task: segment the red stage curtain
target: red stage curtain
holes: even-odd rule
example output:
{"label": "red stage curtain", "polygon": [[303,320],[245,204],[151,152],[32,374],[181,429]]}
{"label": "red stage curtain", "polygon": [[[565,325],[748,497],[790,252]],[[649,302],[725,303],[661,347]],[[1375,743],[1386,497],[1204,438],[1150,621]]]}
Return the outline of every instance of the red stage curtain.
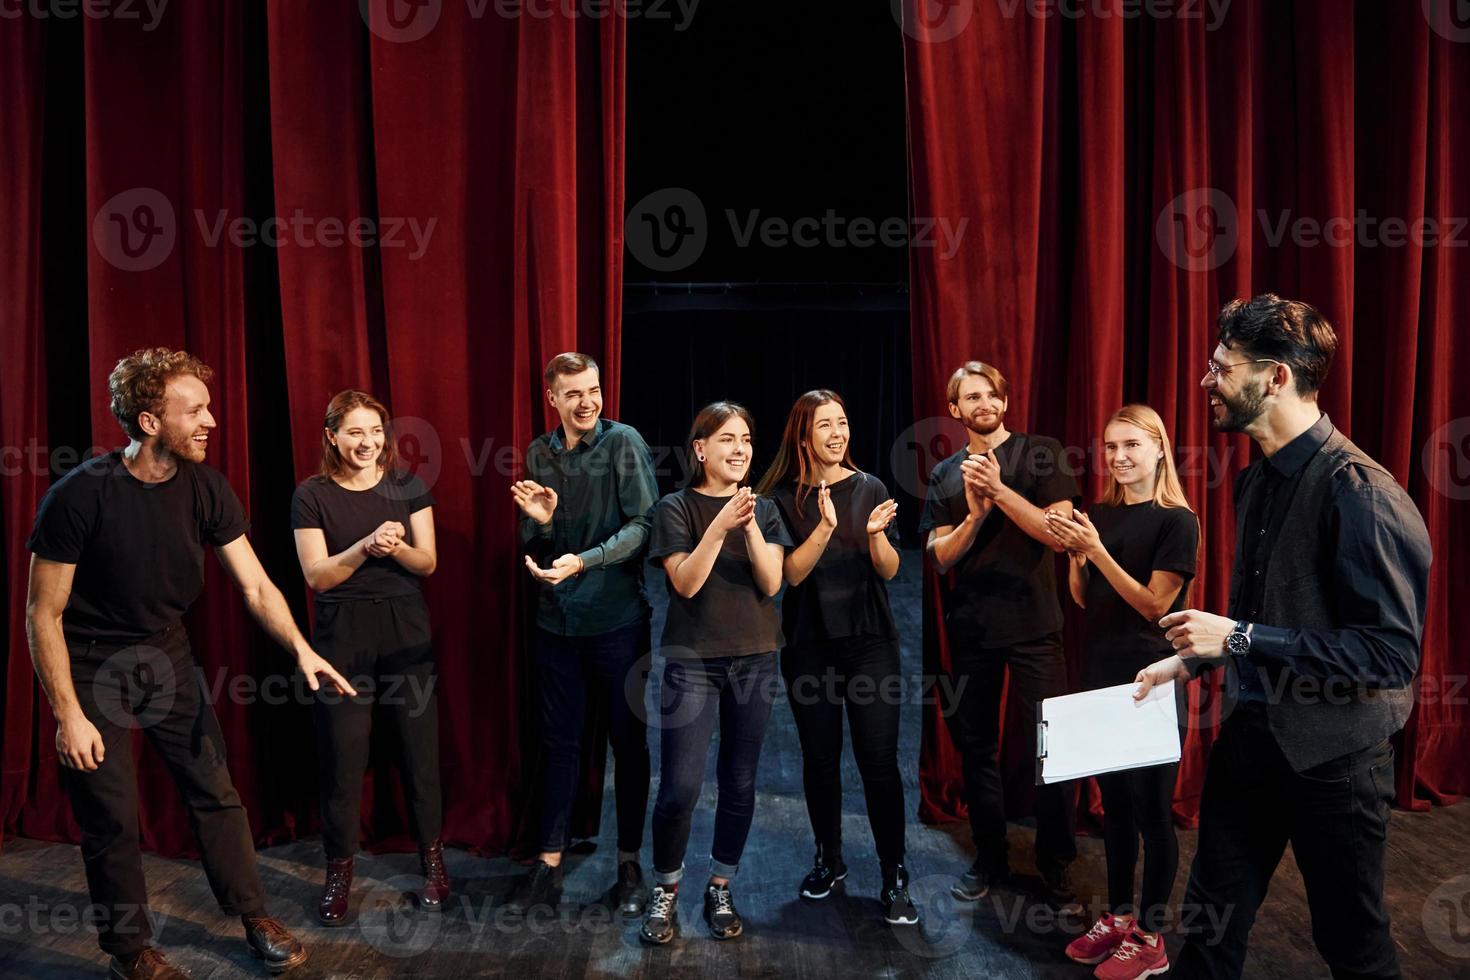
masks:
{"label": "red stage curtain", "polygon": [[[517,453],[552,422],[540,373],[551,354],[577,348],[599,357],[615,383],[619,352],[625,23],[620,17],[502,17],[493,6],[222,1],[168,8],[154,29],[116,19],[7,21],[3,28],[6,211],[20,232],[4,239],[0,435],[8,446],[46,438],[47,374],[64,357],[89,366],[62,397],[91,403],[91,441],[108,447],[124,441],[105,401],[105,378],[116,359],[143,345],[185,346],[215,367],[212,408],[221,426],[210,461],[227,475],[251,514],[255,548],[305,620],[306,605],[289,526],[289,494],[319,461],[322,413],[331,394],[348,386],[374,390],[397,415],[400,452],[435,492],[440,565],[428,584],[438,658],[447,840],[492,852],[510,846],[518,811],[534,806],[533,743],[524,650],[529,579],[521,575],[509,482],[520,474]],[[25,538],[49,473],[2,484],[10,624],[4,690],[4,832],[74,841],[75,827],[56,787],[52,720],[31,675],[24,633]],[[300,704],[238,703],[226,693],[217,700],[236,782],[262,841],[314,832],[315,781],[309,712]],[[85,169],[86,227],[60,227],[39,214],[43,152],[44,58],[66,47],[85,76]],[[206,594],[191,615],[191,631],[206,680],[287,672],[290,660],[255,628],[217,563],[210,561]],[[40,286],[43,235],[88,236],[85,261],[86,350],[50,351]],[[174,793],[143,794],[144,846],[166,854],[190,854],[194,843]],[[406,827],[396,793],[372,797],[363,806],[366,842],[396,845]],[[601,763],[588,774],[579,833],[595,832]],[[145,785],[169,785],[160,763],[147,751],[138,760]],[[609,384],[606,414],[617,417],[617,385]]]}
{"label": "red stage curtain", "polygon": [[[1158,5],[1173,15],[1153,18],[1116,0],[1081,5],[904,0],[914,215],[970,223],[960,251],[952,260],[920,248],[912,252],[915,415],[938,419],[919,465],[925,469],[962,442],[962,430],[946,416],[944,385],[950,370],[969,357],[994,362],[1014,383],[1008,423],[1088,450],[1084,496],[1093,501],[1101,488],[1099,433],[1108,414],[1126,400],[1144,400],[1160,411],[1175,442],[1187,490],[1205,529],[1203,570],[1194,588],[1195,604],[1224,611],[1233,550],[1232,478],[1253,456],[1248,440],[1212,433],[1197,382],[1214,344],[1213,316],[1227,299],[1271,290],[1320,305],[1343,339],[1322,403],[1337,425],[1400,478],[1424,514],[1436,549],[1417,707],[1402,738],[1398,772],[1400,804],[1418,807],[1466,793],[1470,729],[1464,686],[1470,652],[1450,634],[1450,609],[1470,604],[1470,584],[1449,574],[1470,554],[1469,394],[1450,380],[1470,368],[1462,321],[1470,309],[1470,199],[1452,167],[1470,151],[1470,45],[1458,24],[1419,5],[1310,0],[1239,0],[1229,5]],[[963,818],[957,757],[936,706],[924,717],[920,816],[929,822]],[[1194,718],[1177,787],[1176,816],[1192,822],[1219,711],[1210,679],[1192,691]],[[948,669],[941,631],[944,584],[931,571],[925,589],[925,670]],[[1069,613],[1068,645],[1076,678],[1080,617]],[[1025,797],[1024,766],[1011,745],[1017,797]],[[1362,214],[1356,230],[1327,223]]]}

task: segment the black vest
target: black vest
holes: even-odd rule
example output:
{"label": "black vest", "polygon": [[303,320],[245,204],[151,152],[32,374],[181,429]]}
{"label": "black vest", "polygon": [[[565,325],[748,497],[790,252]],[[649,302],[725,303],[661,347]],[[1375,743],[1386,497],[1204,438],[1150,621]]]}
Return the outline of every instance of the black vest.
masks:
{"label": "black vest", "polygon": [[[1333,485],[1345,467],[1354,466],[1370,471],[1368,478],[1402,496],[1400,506],[1417,514],[1415,506],[1389,473],[1334,428],[1320,450],[1307,463],[1271,551],[1259,621],[1272,626],[1309,629],[1331,629],[1342,625],[1333,593],[1334,567],[1322,559],[1318,541],[1325,532]],[[1345,678],[1322,680],[1297,675],[1284,669],[1256,666],[1267,694],[1268,725],[1289,764],[1297,773],[1348,753],[1371,747],[1402,728],[1412,708],[1413,697],[1410,688],[1369,688]],[[1238,558],[1243,554],[1244,512],[1237,506],[1236,557],[1230,589],[1231,618],[1239,620],[1245,613],[1238,607],[1244,571]],[[1237,491],[1237,505],[1250,493],[1256,481],[1266,478],[1263,459],[1244,470]],[[1226,657],[1226,712],[1236,692],[1235,658]]]}

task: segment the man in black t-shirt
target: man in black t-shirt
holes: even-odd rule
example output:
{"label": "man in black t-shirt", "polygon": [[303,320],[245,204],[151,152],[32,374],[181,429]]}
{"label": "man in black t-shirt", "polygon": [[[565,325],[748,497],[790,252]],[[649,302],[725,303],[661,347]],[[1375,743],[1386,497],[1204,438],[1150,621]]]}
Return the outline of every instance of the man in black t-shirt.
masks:
{"label": "man in black t-shirt", "polygon": [[32,659],[55,716],[61,775],[82,833],[81,847],[102,950],[112,955],[112,978],[182,978],[151,943],[151,934],[138,833],[138,795],[131,748],[131,728],[141,728],[165,760],[188,809],[207,876],[222,910],[241,917],[250,951],[276,974],[305,961],[306,950],[277,920],[267,915],[247,817],[225,765],[225,746],[217,718],[201,686],[181,618],[203,589],[203,546],[210,545],[243,594],[251,613],[277,642],[291,650],[313,691],[320,675],[343,693],[356,694],[348,683],[311,649],[297,628],[283,597],[266,575],[245,536],[249,521],[223,475],[202,463],[215,422],[209,411],[209,368],[186,352],[155,348],[121,359],[109,377],[111,409],[130,439],[128,447],[87,461],[52,486],[39,506],[32,535],[27,624]]}
{"label": "man in black t-shirt", "polygon": [[[1035,756],[1035,705],[1042,699],[1068,693],[1061,638],[1062,616],[1056,592],[1053,539],[1046,532],[1045,515],[1050,510],[1070,517],[1078,489],[1056,440],[1007,431],[1004,421],[1009,391],[1006,379],[992,366],[971,360],[959,368],[950,379],[947,391],[951,415],[967,426],[969,445],[934,468],[919,531],[928,533],[927,553],[941,573],[953,571],[953,584],[944,597],[947,639],[957,695],[944,709],[952,737],[961,754],[967,805],[978,857],[952,890],[957,899],[975,901],[987,894],[990,884],[1008,876],[1005,809],[998,757],[1000,701],[1008,667],[1013,695],[1021,700],[1025,724],[1021,733],[1029,759]],[[1073,901],[1068,865],[1075,858],[1074,803],[1070,785],[1038,786],[1036,857],[1048,899],[1059,906]]]}

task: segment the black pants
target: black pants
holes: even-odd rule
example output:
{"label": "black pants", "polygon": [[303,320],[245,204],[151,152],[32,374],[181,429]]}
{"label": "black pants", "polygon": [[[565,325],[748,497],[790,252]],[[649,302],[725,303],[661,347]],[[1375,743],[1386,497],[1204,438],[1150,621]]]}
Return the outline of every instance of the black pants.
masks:
{"label": "black pants", "polygon": [[110,955],[132,956],[147,946],[152,936],[138,832],[138,791],[132,751],[132,729],[139,727],[163,759],[186,806],[208,881],[221,909],[228,914],[264,915],[264,896],[247,816],[226,768],[224,740],[215,714],[206,694],[181,623],[133,646],[68,643],[73,684],[83,713],[99,731],[105,746],[104,762],[93,772],[61,768],[61,778],[81,830],[81,846],[92,904],[98,907],[99,946]]}
{"label": "black pants", "polygon": [[543,776],[542,849],[544,853],[561,853],[569,843],[569,825],[581,766],[582,742],[591,697],[606,709],[609,741],[615,758],[614,787],[616,800],[618,849],[635,853],[641,848],[650,787],[650,765],[646,725],[642,712],[647,677],[640,659],[650,650],[650,624],[646,617],[635,624],[603,634],[581,637],[560,636],[537,628],[535,650],[539,679],[545,752]]}
{"label": "black pants", "polygon": [[1289,840],[1306,889],[1314,942],[1335,977],[1398,977],[1399,969],[1383,895],[1386,840],[1394,784],[1392,748],[1387,740],[1368,749],[1348,754],[1299,773],[1292,771],[1270,732],[1261,706],[1241,703],[1225,723],[1209,759],[1201,803],[1199,843],[1180,916],[1187,941],[1171,975],[1178,977],[1236,978],[1242,975],[1249,930]]}
{"label": "black pants", "polygon": [[[1060,635],[1053,635],[1003,648],[978,648],[955,629],[949,635],[952,670],[958,694],[953,703],[946,706],[949,729],[962,758],[965,793],[974,841],[982,867],[995,877],[1008,871],[1005,806],[998,757],[1001,696],[1007,667],[1010,671],[1010,695],[1021,700],[1023,723],[1021,732],[1027,761],[1034,760],[1036,751],[1036,706],[1041,699],[1067,694],[1066,671]],[[1074,787],[1064,783],[1037,787],[1036,863],[1043,873],[1060,869],[1076,859]]]}
{"label": "black pants", "polygon": [[802,750],[805,800],[816,841],[825,854],[841,854],[843,713],[845,704],[856,762],[863,786],[867,810],[879,860],[885,867],[901,864],[905,854],[903,787],[897,761],[897,751],[902,690],[898,641],[877,637],[855,637],[787,649],[781,653],[781,667]]}
{"label": "black pants", "polygon": [[1141,896],[1136,913],[1141,929],[1156,933],[1164,930],[1178,865],[1178,843],[1172,816],[1172,799],[1179,765],[1175,763],[1098,775],[1104,809],[1104,831],[1109,905],[1113,914],[1135,914],[1133,883],[1140,835],[1145,846]]}
{"label": "black pants", "polygon": [[422,845],[440,837],[442,820],[438,741],[436,680],[427,607],[419,594],[398,597],[318,603],[313,648],[351,683],[359,695],[348,698],[326,684],[318,691],[314,707],[324,848],[329,859],[351,858],[358,849],[362,782],[369,759],[374,707],[378,707],[390,720],[396,733],[411,834]]}

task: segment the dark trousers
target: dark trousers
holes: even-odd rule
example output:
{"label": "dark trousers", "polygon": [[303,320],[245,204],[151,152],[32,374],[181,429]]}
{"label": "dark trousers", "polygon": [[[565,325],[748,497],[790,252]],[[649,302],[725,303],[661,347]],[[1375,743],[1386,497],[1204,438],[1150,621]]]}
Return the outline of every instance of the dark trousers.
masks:
{"label": "dark trousers", "polygon": [[136,645],[68,643],[72,679],[82,711],[100,732],[105,748],[104,762],[91,773],[61,767],[61,778],[81,830],[81,847],[92,904],[98,907],[99,946],[110,955],[131,956],[145,948],[152,937],[138,831],[138,793],[132,748],[132,730],[139,727],[163,759],[185,804],[209,884],[221,909],[228,914],[264,915],[264,896],[247,816],[227,771],[223,735],[196,668],[185,628],[178,624]]}
{"label": "dark trousers", "polygon": [[655,882],[672,885],[681,879],[693,812],[703,784],[710,741],[718,717],[720,732],[717,768],[718,790],[711,858],[711,874],[729,878],[736,873],[753,818],[756,774],[762,744],[779,684],[775,652],[744,656],[667,660],[661,687],[661,781],[652,822]]}
{"label": "dark trousers", "polygon": [[781,653],[781,667],[802,750],[804,790],[807,808],[816,841],[825,854],[841,854],[843,713],[845,707],[856,761],[863,786],[868,816],[880,862],[889,867],[904,861],[905,841],[903,788],[897,760],[902,683],[898,640],[875,637],[853,637],[786,649]]}
{"label": "dark trousers", "polygon": [[360,692],[355,698],[342,695],[325,683],[317,693],[314,708],[324,848],[329,859],[351,858],[358,849],[362,782],[368,762],[375,707],[390,720],[396,736],[411,833],[421,845],[440,837],[442,820],[434,662],[427,607],[420,594],[399,597],[318,603],[312,646]]}
{"label": "dark trousers", "polygon": [[1172,816],[1172,799],[1179,765],[1175,763],[1098,775],[1104,809],[1104,834],[1109,905],[1113,914],[1135,914],[1133,883],[1140,835],[1145,845],[1141,897],[1135,913],[1142,929],[1156,933],[1164,930],[1178,865],[1178,843]]}
{"label": "dark trousers", "polygon": [[1180,917],[1187,941],[1171,975],[1180,977],[1239,978],[1242,974],[1249,930],[1289,840],[1305,885],[1314,942],[1336,978],[1398,977],[1399,969],[1383,895],[1386,841],[1394,783],[1392,749],[1388,741],[1296,773],[1290,767],[1269,730],[1263,707],[1241,702],[1224,725],[1210,755],[1201,802],[1199,841]]}
{"label": "dark trousers", "polygon": [[[1010,670],[1010,697],[1020,699],[1024,720],[1021,731],[1027,762],[1036,759],[1036,706],[1041,699],[1067,694],[1066,671],[1060,634],[999,648],[982,648],[968,641],[960,631],[949,631],[951,663],[957,691],[962,680],[965,685],[947,711],[948,728],[961,755],[966,798],[974,841],[982,867],[996,877],[1008,871],[1005,806],[998,757],[1000,721],[999,713],[1006,668]],[[1064,783],[1037,787],[1036,863],[1043,874],[1061,868],[1076,858],[1074,787]]]}
{"label": "dark trousers", "polygon": [[544,749],[543,802],[541,821],[542,851],[559,854],[569,844],[569,826],[581,764],[581,744],[591,697],[604,707],[608,720],[608,738],[614,754],[618,849],[632,853],[641,849],[650,782],[650,766],[646,726],[642,711],[647,677],[639,660],[651,649],[648,618],[626,627],[594,636],[562,636],[536,629],[535,654],[540,686]]}

